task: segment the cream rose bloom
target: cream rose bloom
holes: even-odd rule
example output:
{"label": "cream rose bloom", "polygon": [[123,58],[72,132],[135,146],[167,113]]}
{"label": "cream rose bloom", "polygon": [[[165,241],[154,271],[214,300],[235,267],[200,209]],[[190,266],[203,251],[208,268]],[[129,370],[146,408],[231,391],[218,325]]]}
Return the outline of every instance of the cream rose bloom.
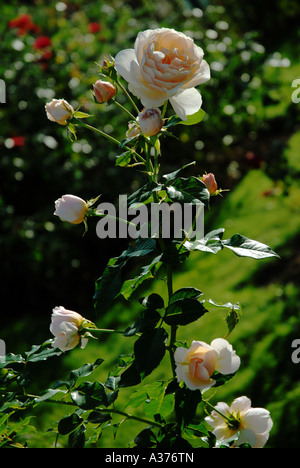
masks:
{"label": "cream rose bloom", "polygon": [[203,60],[204,52],[193,40],[182,33],[168,28],[159,28],[152,30],[147,30],[139,33],[135,42],[134,49],[126,49],[118,53],[115,59],[115,69],[128,83],[129,90],[140,99],[145,108],[157,108],[163,105],[165,101],[169,100],[175,112],[182,120],[186,120],[188,115],[195,114],[201,107],[203,99],[195,87],[210,79],[210,70],[207,62]]}
{"label": "cream rose bloom", "polygon": [[62,99],[53,99],[53,100],[45,105],[46,114],[48,118],[48,119],[61,125],[67,125],[67,120],[71,118],[74,113],[74,109],[66,100]]}
{"label": "cream rose bloom", "polygon": [[[52,313],[50,329],[51,333],[54,335],[55,339],[53,343],[53,347],[61,349],[63,351],[67,351],[76,347],[80,343],[79,327],[85,320],[81,315],[74,311],[68,310],[61,306],[54,308]],[[86,339],[81,339],[81,347],[84,348],[88,340]]]}
{"label": "cream rose bloom", "polygon": [[235,447],[245,443],[250,444],[252,448],[262,448],[266,443],[269,437],[269,433],[273,425],[269,411],[263,408],[252,408],[250,398],[243,396],[234,400],[230,407],[225,402],[219,402],[215,407],[216,411],[212,411],[211,415],[205,418],[206,422],[213,428],[213,432],[219,442],[232,438],[239,431],[239,437],[234,443]]}
{"label": "cream rose bloom", "polygon": [[88,209],[88,204],[84,200],[79,197],[70,194],[66,194],[59,199],[55,201],[55,210],[54,215],[58,216],[61,220],[69,222],[73,224],[80,224],[84,220],[86,213]]}
{"label": "cream rose bloom", "polygon": [[236,373],[240,365],[240,359],[227,341],[221,338],[219,338],[212,341],[210,345],[201,341],[193,341],[191,347],[188,349],[181,347],[177,348],[174,355],[176,366],[176,373],[178,382],[183,381],[189,389],[194,390],[198,389],[203,390],[207,390],[217,382],[211,377],[215,371],[224,375]]}

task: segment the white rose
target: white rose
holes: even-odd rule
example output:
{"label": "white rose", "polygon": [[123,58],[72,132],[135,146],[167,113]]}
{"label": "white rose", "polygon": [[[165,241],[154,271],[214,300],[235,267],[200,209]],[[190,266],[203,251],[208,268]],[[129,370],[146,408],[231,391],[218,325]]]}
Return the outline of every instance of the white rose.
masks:
{"label": "white rose", "polygon": [[53,100],[45,105],[45,108],[48,119],[61,125],[67,125],[67,119],[71,118],[74,113],[74,109],[73,108],[66,100],[62,99],[53,99]]}
{"label": "white rose", "polygon": [[215,407],[210,416],[205,418],[206,422],[213,428],[213,432],[219,442],[232,438],[239,431],[238,440],[233,444],[237,447],[243,443],[248,443],[254,448],[262,448],[268,440],[270,431],[273,425],[269,411],[263,408],[252,408],[250,399],[245,396],[243,396],[234,400],[230,407],[225,402],[219,402]]}
{"label": "white rose", "polygon": [[184,34],[168,28],[160,28],[152,30],[147,30],[139,33],[135,42],[134,49],[126,49],[118,53],[115,59],[115,67],[118,73],[128,82],[130,91],[141,100],[145,108],[156,108],[162,106],[166,100],[169,100],[175,112],[182,120],[186,120],[188,115],[194,114],[201,108],[202,102],[201,94],[194,88],[210,79],[210,70],[208,64],[203,58],[204,54],[202,48],[196,45],[193,40]]}
{"label": "white rose", "polygon": [[240,365],[240,359],[236,354],[232,347],[226,340],[220,338],[212,341],[210,345],[200,341],[193,341],[191,347],[188,349],[181,347],[177,348],[174,355],[176,366],[176,375],[179,382],[183,380],[187,387],[192,390],[200,389],[205,391],[217,382],[212,377],[213,373],[216,371],[224,375],[236,373]]}
{"label": "white rose", "polygon": [[55,210],[54,215],[58,216],[61,220],[69,222],[75,224],[80,224],[84,220],[86,213],[88,209],[88,204],[84,200],[79,197],[72,195],[67,194],[63,196],[59,199],[55,201]]}
{"label": "white rose", "polygon": [[[57,347],[63,351],[67,351],[76,347],[80,343],[79,327],[85,320],[81,315],[74,311],[68,310],[61,306],[54,308],[52,314],[52,319],[50,327],[50,332],[54,335],[55,339],[53,343],[53,347]],[[84,348],[87,342],[87,339],[82,339],[81,343],[81,347]]]}

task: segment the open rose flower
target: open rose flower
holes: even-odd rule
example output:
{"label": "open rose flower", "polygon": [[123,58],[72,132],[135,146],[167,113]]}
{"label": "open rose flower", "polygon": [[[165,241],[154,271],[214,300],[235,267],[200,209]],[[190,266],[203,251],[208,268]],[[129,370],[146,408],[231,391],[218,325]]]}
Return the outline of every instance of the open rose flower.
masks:
{"label": "open rose flower", "polygon": [[176,365],[176,375],[179,382],[183,380],[187,387],[191,390],[206,390],[215,384],[216,382],[212,377],[215,371],[224,375],[236,373],[240,365],[240,359],[227,341],[221,338],[219,338],[212,341],[210,345],[200,341],[193,341],[191,347],[188,349],[181,347],[176,349],[174,357]]}
{"label": "open rose flower", "polygon": [[215,407],[210,416],[205,418],[206,422],[213,428],[213,432],[219,442],[232,438],[235,434],[239,433],[238,439],[234,442],[234,446],[238,446],[244,443],[250,444],[252,448],[262,448],[266,443],[269,437],[269,433],[273,425],[269,411],[263,408],[252,408],[250,399],[245,396],[243,396],[234,400],[230,407],[225,402],[219,402]]}
{"label": "open rose flower", "polygon": [[69,222],[75,224],[79,224],[84,221],[89,205],[84,200],[79,197],[72,195],[67,194],[62,196],[61,198],[55,201],[55,210],[54,215],[58,216],[61,220]]}
{"label": "open rose flower", "polygon": [[126,49],[118,53],[115,58],[115,69],[128,83],[129,90],[138,97],[146,108],[157,108],[163,105],[165,101],[169,100],[175,112],[182,120],[186,120],[188,115],[194,114],[201,108],[202,102],[201,94],[194,88],[210,79],[210,70],[208,64],[203,58],[204,54],[202,48],[196,45],[193,40],[182,33],[168,28],[151,29],[139,33],[135,42],[134,49]]}
{"label": "open rose flower", "polygon": [[74,113],[74,109],[73,108],[66,100],[62,99],[51,99],[53,100],[45,105],[46,114],[48,118],[48,119],[61,125],[67,125],[67,120],[71,118]]}
{"label": "open rose flower", "polygon": [[68,310],[61,306],[54,308],[52,314],[52,319],[50,327],[50,332],[54,335],[55,339],[53,343],[53,347],[58,348],[63,351],[67,351],[72,349],[76,347],[81,340],[81,346],[83,349],[86,345],[88,340],[84,338],[80,339],[79,329],[85,320],[81,315],[76,312]]}

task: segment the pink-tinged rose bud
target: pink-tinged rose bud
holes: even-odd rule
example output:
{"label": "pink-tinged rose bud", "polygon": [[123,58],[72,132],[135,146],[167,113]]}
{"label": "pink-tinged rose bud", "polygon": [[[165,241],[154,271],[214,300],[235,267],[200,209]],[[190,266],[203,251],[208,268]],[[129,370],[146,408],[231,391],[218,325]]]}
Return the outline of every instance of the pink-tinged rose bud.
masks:
{"label": "pink-tinged rose bud", "polygon": [[202,180],[205,184],[211,195],[215,194],[218,188],[215,178],[214,174],[210,173],[209,174],[205,174],[202,176]]}
{"label": "pink-tinged rose bud", "polygon": [[62,99],[53,99],[53,100],[45,105],[45,108],[48,119],[61,125],[67,125],[67,120],[71,118],[74,113],[74,109],[73,108],[66,100]]}
{"label": "pink-tinged rose bud", "polygon": [[142,133],[147,136],[153,136],[157,134],[161,129],[163,126],[163,120],[161,116],[161,113],[159,109],[143,109],[143,111],[139,113],[138,118],[138,120]]}
{"label": "pink-tinged rose bud", "polygon": [[55,201],[55,210],[54,215],[58,216],[62,221],[66,221],[75,224],[79,224],[84,221],[89,205],[82,199],[76,196],[67,194],[63,196],[59,199]]}
{"label": "pink-tinged rose bud", "polygon": [[76,312],[68,310],[61,306],[54,308],[52,312],[50,331],[54,335],[55,339],[52,345],[53,347],[58,348],[62,351],[67,351],[76,347],[81,340],[81,348],[84,348],[86,345],[88,340],[85,338],[81,339],[79,329],[85,320],[81,315]]}
{"label": "pink-tinged rose bud", "polygon": [[212,341],[210,345],[200,341],[193,341],[191,347],[188,349],[181,347],[176,349],[174,357],[176,365],[176,373],[178,382],[183,381],[190,390],[195,390],[197,389],[206,390],[215,384],[216,382],[212,377],[215,371],[225,375],[235,373],[240,365],[240,359],[236,354],[232,347],[226,340],[220,338]]}
{"label": "pink-tinged rose bud", "polygon": [[98,80],[93,86],[94,91],[97,101],[102,104],[108,101],[113,98],[113,97],[116,93],[116,89],[114,85],[109,82]]}

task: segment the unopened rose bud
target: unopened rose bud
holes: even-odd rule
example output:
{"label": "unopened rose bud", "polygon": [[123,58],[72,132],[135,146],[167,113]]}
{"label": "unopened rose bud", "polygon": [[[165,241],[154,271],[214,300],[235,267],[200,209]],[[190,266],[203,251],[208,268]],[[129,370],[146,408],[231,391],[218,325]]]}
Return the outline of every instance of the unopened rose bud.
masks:
{"label": "unopened rose bud", "polygon": [[138,120],[142,133],[147,136],[153,136],[155,135],[160,131],[163,126],[163,120],[161,116],[161,113],[159,109],[144,109],[143,111],[139,113]]}
{"label": "unopened rose bud", "polygon": [[129,138],[134,137],[140,134],[140,128],[138,124],[139,123],[135,123],[131,122],[128,125],[128,129],[126,133],[126,137]]}
{"label": "unopened rose bud", "polygon": [[86,213],[89,207],[89,205],[82,199],[76,196],[67,194],[63,196],[59,199],[55,201],[55,210],[54,215],[58,216],[62,221],[66,221],[75,224],[79,224],[84,221]]}
{"label": "unopened rose bud", "polygon": [[218,188],[215,178],[214,174],[210,173],[209,174],[205,174],[202,176],[202,180],[205,184],[208,190],[211,195],[215,194]]}
{"label": "unopened rose bud", "polygon": [[71,118],[74,113],[74,109],[73,108],[66,100],[62,99],[53,99],[53,100],[45,105],[45,108],[48,119],[61,125],[67,125],[67,120]]}
{"label": "unopened rose bud", "polygon": [[54,308],[52,312],[50,331],[54,335],[55,339],[52,346],[58,348],[62,351],[67,351],[72,349],[76,347],[81,340],[81,347],[84,348],[88,340],[84,338],[81,339],[80,332],[80,328],[86,320],[81,315],[74,311],[68,310],[61,306]]}
{"label": "unopened rose bud", "polygon": [[110,100],[116,93],[116,89],[114,85],[109,82],[98,80],[93,86],[94,91],[97,101],[102,104]]}

